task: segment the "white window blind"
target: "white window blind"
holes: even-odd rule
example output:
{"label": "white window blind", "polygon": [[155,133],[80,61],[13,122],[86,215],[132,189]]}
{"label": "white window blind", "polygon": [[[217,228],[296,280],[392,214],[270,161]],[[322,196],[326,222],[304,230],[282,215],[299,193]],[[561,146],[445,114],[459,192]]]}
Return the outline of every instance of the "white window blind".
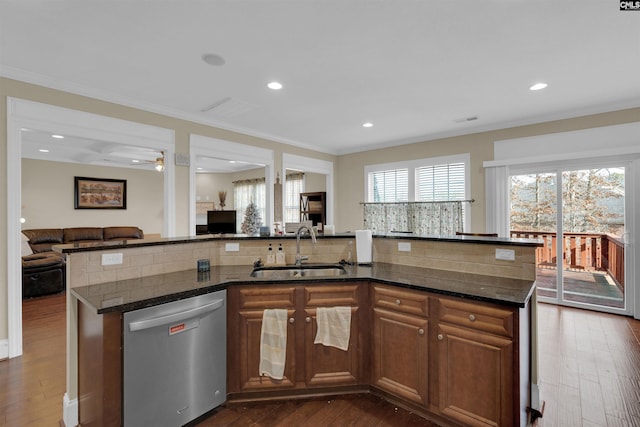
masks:
{"label": "white window blind", "polygon": [[407,168],[400,169],[379,171],[370,172],[368,176],[369,200],[375,202],[403,202],[409,200],[409,193],[408,188],[409,184],[408,179],[409,174]]}
{"label": "white window blind", "polygon": [[420,167],[416,168],[416,201],[460,201],[465,200],[465,163],[452,163],[450,164],[444,164]]}

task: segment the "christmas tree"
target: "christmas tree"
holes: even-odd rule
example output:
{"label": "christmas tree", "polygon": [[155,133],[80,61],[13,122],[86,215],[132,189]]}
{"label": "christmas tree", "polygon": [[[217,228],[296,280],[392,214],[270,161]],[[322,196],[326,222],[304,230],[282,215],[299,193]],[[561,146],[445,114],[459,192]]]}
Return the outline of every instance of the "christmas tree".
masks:
{"label": "christmas tree", "polygon": [[252,200],[247,207],[245,213],[244,220],[241,226],[242,233],[251,235],[252,234],[256,234],[259,232],[259,228],[262,224],[262,221],[256,205]]}

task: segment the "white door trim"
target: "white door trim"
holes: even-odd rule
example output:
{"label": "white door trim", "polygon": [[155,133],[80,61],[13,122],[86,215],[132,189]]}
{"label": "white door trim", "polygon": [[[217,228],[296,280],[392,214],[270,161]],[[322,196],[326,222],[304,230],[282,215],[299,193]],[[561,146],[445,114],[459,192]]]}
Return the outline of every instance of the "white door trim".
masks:
{"label": "white door trim", "polygon": [[265,165],[265,189],[266,205],[265,220],[264,224],[268,226],[273,223],[274,207],[274,198],[273,185],[275,180],[273,171],[275,170],[274,161],[274,152],[268,149],[194,134],[190,134],[189,149],[190,154],[189,189],[189,228],[191,236],[196,234],[196,163],[197,156],[208,156],[232,160],[237,159],[241,159],[246,162]]}
{"label": "white door trim", "polygon": [[[282,158],[282,168],[280,175],[286,179],[286,169],[292,169],[301,170],[307,172],[325,175],[326,179],[326,223],[330,225],[335,224],[334,219],[334,177],[333,162],[296,155],[293,154],[283,153]],[[282,206],[285,206],[285,192],[283,191]]]}

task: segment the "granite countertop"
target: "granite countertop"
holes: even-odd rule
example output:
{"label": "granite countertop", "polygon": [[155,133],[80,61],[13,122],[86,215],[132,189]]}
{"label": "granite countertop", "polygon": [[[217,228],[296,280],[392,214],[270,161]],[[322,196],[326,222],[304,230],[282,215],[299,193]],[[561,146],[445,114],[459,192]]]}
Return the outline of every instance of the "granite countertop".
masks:
{"label": "granite countertop", "polygon": [[369,266],[345,266],[347,274],[336,276],[315,276],[258,278],[249,276],[254,268],[250,266],[213,266],[210,272],[200,273],[196,269],[80,287],[70,289],[71,293],[82,302],[95,309],[98,314],[113,312],[125,312],[187,298],[223,289],[232,284],[261,284],[265,286],[292,283],[343,282],[364,280],[408,288],[428,291],[440,294],[489,302],[515,307],[525,307],[532,295],[535,285],[532,281],[424,268],[404,266],[384,263],[374,263]]}
{"label": "granite countertop", "polygon": [[[179,244],[210,241],[267,240],[296,239],[295,234],[261,236],[238,234],[208,234],[205,235],[165,238],[136,239],[58,244],[53,246],[53,250],[64,253],[70,253],[96,251],[136,247]],[[543,245],[542,239],[511,238],[472,236],[452,236],[418,235],[407,233],[374,233],[372,238],[381,239],[420,240],[446,242],[458,242],[507,246],[539,247]],[[318,234],[318,239],[349,238],[355,238],[355,232],[346,232],[330,235]]]}

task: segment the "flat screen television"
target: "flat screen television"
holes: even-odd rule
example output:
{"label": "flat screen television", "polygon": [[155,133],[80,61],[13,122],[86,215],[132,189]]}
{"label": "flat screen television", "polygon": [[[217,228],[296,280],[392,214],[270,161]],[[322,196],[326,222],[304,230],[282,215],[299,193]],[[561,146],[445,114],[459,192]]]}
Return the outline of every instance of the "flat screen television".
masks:
{"label": "flat screen television", "polygon": [[236,210],[228,210],[226,211],[207,211],[207,224],[208,232],[212,234],[236,234]]}

